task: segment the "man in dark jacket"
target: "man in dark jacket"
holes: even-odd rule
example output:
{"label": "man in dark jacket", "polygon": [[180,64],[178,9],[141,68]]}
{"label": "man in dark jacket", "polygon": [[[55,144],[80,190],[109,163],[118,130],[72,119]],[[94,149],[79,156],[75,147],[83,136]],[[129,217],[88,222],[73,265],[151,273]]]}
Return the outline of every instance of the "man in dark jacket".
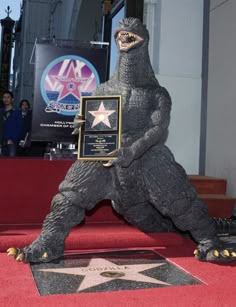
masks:
{"label": "man in dark jacket", "polygon": [[18,149],[18,155],[21,156],[26,156],[30,154],[31,136],[31,129],[32,113],[30,109],[30,104],[28,100],[26,99],[22,99],[19,105],[19,107],[21,115],[21,126],[20,143]]}
{"label": "man in dark jacket", "polygon": [[14,108],[13,105],[13,93],[9,91],[5,91],[3,95],[4,110],[3,117],[2,143],[2,155],[5,156],[15,157],[16,153],[17,146],[20,140],[21,126],[21,115],[19,110]]}

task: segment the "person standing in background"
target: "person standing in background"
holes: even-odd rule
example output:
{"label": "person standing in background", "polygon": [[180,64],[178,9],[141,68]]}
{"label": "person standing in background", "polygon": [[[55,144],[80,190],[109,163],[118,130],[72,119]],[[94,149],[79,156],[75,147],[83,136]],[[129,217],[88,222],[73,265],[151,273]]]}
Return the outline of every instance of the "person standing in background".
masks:
{"label": "person standing in background", "polygon": [[19,107],[21,114],[21,128],[20,141],[18,151],[19,155],[24,156],[29,154],[29,151],[31,143],[31,136],[30,138],[31,131],[32,113],[30,109],[30,104],[28,100],[26,99],[24,99],[20,101]]}
{"label": "person standing in background", "polygon": [[16,156],[17,147],[20,140],[21,126],[21,116],[20,111],[16,108],[13,107],[13,98],[14,100],[13,93],[10,91],[5,91],[3,94],[3,101],[4,107],[3,118],[2,137],[2,147],[1,152],[2,156],[7,156],[12,157]]}
{"label": "person standing in background", "polygon": [[1,155],[2,150],[2,146],[3,130],[3,123],[4,111],[3,107],[0,107],[0,157]]}

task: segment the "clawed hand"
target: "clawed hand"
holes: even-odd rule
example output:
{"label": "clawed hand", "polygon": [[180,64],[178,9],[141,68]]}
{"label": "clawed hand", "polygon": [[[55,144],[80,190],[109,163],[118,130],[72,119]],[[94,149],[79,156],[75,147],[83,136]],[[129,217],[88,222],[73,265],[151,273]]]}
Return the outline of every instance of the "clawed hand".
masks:
{"label": "clawed hand", "polygon": [[74,129],[72,133],[72,135],[76,135],[79,134],[79,128],[83,125],[85,121],[82,116],[81,114],[77,114],[75,117],[74,122]]}
{"label": "clawed hand", "polygon": [[[115,159],[113,160],[112,160],[107,161],[109,162],[103,163],[104,167],[109,167],[113,166],[113,163]],[[115,150],[111,152],[107,155],[111,157],[116,157],[118,153],[118,150]]]}
{"label": "clawed hand", "polygon": [[117,157],[114,159],[110,160],[106,163],[103,164],[105,168],[106,167],[110,167],[116,165],[120,166],[121,167],[127,167],[131,164],[134,159],[134,154],[130,146],[125,148],[121,148],[117,150],[115,150],[108,154],[108,155],[112,157]]}

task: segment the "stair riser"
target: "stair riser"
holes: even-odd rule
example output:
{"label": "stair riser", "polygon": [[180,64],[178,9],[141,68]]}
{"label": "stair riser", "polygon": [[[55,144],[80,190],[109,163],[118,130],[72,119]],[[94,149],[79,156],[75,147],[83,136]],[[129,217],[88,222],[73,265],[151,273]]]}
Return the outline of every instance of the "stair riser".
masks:
{"label": "stair riser", "polygon": [[221,179],[217,180],[213,180],[207,179],[202,180],[194,179],[190,178],[191,183],[193,184],[199,195],[200,194],[226,194],[227,184],[226,180]]}
{"label": "stair riser", "polygon": [[223,199],[225,200],[219,199],[203,199],[207,206],[209,211],[209,214],[211,217],[228,218],[232,215],[232,213],[235,201],[231,199]]}

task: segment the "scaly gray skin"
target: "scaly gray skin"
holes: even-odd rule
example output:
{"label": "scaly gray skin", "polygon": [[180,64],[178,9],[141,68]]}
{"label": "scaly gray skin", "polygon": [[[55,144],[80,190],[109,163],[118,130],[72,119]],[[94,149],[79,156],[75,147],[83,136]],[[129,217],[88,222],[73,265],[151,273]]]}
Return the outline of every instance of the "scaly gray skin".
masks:
{"label": "scaly gray skin", "polygon": [[[9,248],[8,253],[21,261],[39,262],[43,261],[47,262],[64,255],[64,242],[72,227],[79,224],[84,218],[86,210],[90,210],[99,202],[104,199],[111,199],[115,210],[119,213],[129,222],[143,231],[148,232],[189,231],[194,239],[200,244],[195,254],[198,259],[210,261],[229,261],[235,259],[235,244],[222,242],[217,236],[217,224],[209,217],[206,205],[199,199],[184,170],[175,160],[169,149],[162,144],[167,134],[170,119],[171,99],[165,88],[161,87],[156,79],[150,63],[148,52],[148,45],[149,37],[148,32],[139,20],[133,18],[123,19],[115,34],[120,51],[115,72],[110,80],[98,87],[94,95],[122,95],[122,115],[123,119],[122,148],[118,151],[116,159],[111,161],[106,168],[101,162],[81,161],[76,161],[69,170],[64,180],[59,187],[59,193],[52,199],[51,210],[44,222],[41,234],[31,245],[21,249]],[[129,37],[128,32],[140,36],[140,43],[132,45],[131,41],[139,40],[137,36]]]}

